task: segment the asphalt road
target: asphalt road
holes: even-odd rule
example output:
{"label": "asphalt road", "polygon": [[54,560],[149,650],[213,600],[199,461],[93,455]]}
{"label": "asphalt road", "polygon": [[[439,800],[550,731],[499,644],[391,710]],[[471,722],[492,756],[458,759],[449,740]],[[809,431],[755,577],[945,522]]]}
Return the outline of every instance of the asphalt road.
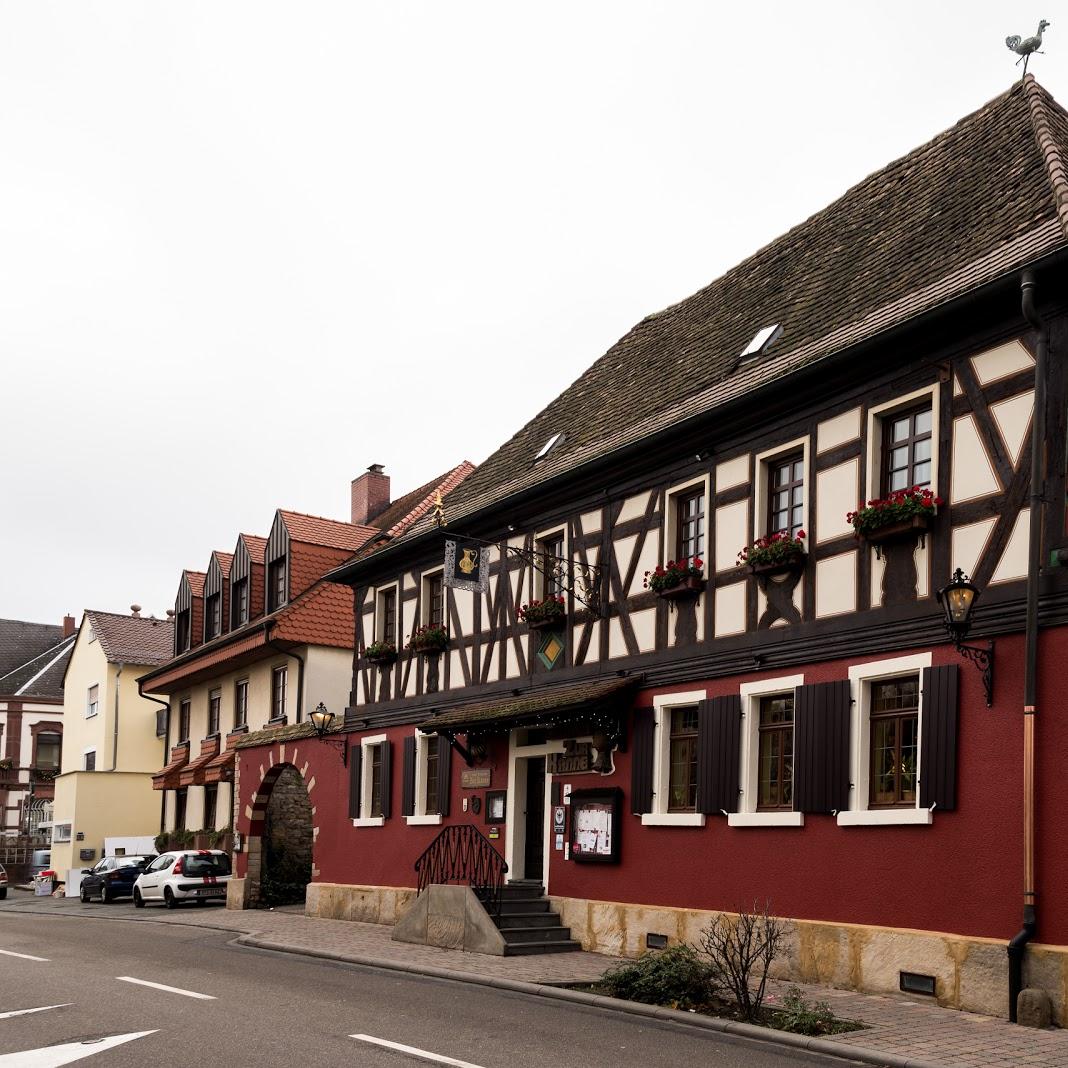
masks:
{"label": "asphalt road", "polygon": [[88,1060],[92,1068],[139,1063],[219,1066],[380,1066],[390,1068],[438,1063],[471,1068],[603,1068],[677,1066],[772,1068],[849,1062],[787,1051],[763,1044],[465,984],[232,946],[232,934],[177,925],[0,911],[0,1068],[42,1068]]}

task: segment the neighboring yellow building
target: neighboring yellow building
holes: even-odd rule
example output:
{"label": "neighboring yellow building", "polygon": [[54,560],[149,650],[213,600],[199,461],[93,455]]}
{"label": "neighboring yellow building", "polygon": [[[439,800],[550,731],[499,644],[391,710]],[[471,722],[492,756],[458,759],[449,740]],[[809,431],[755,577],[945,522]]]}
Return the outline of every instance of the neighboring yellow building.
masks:
{"label": "neighboring yellow building", "polygon": [[[85,611],[64,680],[64,729],[61,773],[55,781],[51,866],[63,880],[89,866],[102,856],[105,836],[154,836],[161,827],[160,795],[152,790],[152,777],[165,755],[161,704],[140,696],[137,678],[172,657],[174,627],[172,621],[141,617],[138,605],[130,615]],[[75,877],[67,882],[72,890],[79,880]]]}

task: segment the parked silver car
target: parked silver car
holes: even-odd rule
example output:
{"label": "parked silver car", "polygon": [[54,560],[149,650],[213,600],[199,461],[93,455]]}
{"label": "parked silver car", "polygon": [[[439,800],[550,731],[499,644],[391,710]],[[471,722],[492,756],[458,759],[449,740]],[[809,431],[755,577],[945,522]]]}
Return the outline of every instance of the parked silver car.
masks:
{"label": "parked silver car", "polygon": [[161,901],[169,908],[174,908],[183,901],[195,901],[202,906],[212,899],[224,903],[231,874],[230,856],[222,850],[183,850],[164,853],[151,862],[135,881],[133,889],[134,904],[138,909],[153,901]]}

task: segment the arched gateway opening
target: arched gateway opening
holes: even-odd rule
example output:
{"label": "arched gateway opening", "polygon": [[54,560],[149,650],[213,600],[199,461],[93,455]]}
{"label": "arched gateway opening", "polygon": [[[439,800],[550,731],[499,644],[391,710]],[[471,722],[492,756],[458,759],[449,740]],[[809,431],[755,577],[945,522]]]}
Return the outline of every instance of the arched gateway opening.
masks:
{"label": "arched gateway opening", "polygon": [[302,775],[292,764],[278,764],[267,772],[253,801],[253,813],[247,844],[248,859],[249,905],[253,907],[276,906],[303,902],[312,876],[314,832],[312,807]]}

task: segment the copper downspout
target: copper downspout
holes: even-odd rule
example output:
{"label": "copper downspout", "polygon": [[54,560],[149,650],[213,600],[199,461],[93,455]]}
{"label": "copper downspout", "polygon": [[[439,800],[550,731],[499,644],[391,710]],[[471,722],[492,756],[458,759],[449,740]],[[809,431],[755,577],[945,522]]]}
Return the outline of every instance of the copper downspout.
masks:
{"label": "copper downspout", "polygon": [[1037,927],[1035,879],[1035,732],[1037,709],[1038,620],[1039,581],[1041,563],[1044,454],[1045,393],[1048,346],[1047,333],[1035,307],[1035,279],[1033,271],[1025,270],[1021,278],[1021,304],[1024,317],[1038,335],[1036,355],[1029,512],[1029,537],[1025,637],[1025,671],[1023,717],[1024,739],[1023,763],[1024,865],[1023,923],[1021,929],[1008,944],[1009,968],[1009,1020],[1017,1022],[1017,1001],[1022,985],[1023,962],[1027,944],[1034,937]]}

